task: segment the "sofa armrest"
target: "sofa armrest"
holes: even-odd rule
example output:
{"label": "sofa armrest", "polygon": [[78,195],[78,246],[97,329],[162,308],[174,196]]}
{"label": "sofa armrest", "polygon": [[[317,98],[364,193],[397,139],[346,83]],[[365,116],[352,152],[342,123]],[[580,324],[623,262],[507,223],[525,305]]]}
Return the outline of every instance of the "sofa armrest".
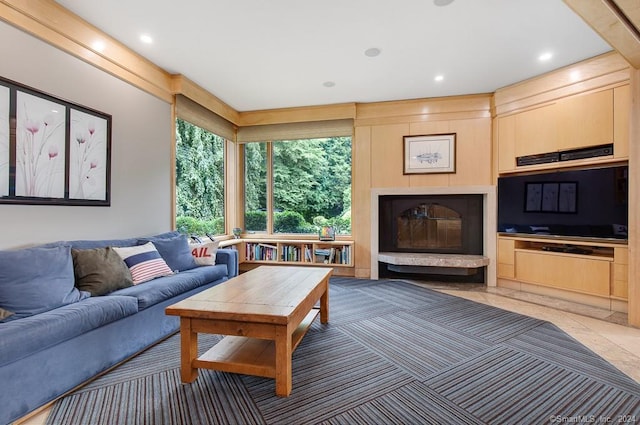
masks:
{"label": "sofa armrest", "polygon": [[238,275],[238,251],[234,249],[230,248],[225,248],[223,249],[218,249],[216,256],[216,264],[227,264],[228,276],[230,278],[234,277]]}

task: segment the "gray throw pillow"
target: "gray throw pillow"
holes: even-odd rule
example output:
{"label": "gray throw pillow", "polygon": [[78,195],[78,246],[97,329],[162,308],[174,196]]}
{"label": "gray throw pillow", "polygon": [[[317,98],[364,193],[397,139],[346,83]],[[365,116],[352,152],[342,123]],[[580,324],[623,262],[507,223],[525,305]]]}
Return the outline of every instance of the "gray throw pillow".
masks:
{"label": "gray throw pillow", "polygon": [[74,266],[75,284],[78,289],[89,292],[93,296],[105,295],[118,289],[125,288],[133,285],[132,277],[128,268],[122,259],[112,247],[104,247],[106,248],[84,249],[72,249],[72,253]]}

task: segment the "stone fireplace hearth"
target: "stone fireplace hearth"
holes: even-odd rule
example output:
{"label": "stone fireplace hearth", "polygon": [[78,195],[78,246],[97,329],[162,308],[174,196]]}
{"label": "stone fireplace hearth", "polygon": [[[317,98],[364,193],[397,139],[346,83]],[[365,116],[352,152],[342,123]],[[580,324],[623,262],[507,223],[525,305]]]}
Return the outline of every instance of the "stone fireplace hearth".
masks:
{"label": "stone fireplace hearth", "polygon": [[[410,271],[425,266],[441,267],[443,274],[464,274],[465,270],[477,267],[486,267],[485,282],[488,286],[496,286],[496,198],[494,186],[459,186],[451,187],[389,188],[371,190],[371,279],[379,279],[379,263],[387,263],[392,268]],[[389,199],[396,200],[394,207],[387,206]],[[382,225],[380,220],[386,220],[386,224]],[[463,200],[449,202],[453,199]]]}

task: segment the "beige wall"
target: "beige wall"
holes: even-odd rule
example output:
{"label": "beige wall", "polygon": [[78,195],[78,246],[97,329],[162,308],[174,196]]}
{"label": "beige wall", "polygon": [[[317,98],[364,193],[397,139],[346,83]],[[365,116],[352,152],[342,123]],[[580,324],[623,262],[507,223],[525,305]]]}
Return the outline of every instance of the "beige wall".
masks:
{"label": "beige wall", "polygon": [[171,105],[37,39],[0,21],[0,76],[13,80],[60,98],[110,114],[113,118],[112,151],[111,207],[39,206],[0,204],[0,249],[23,246],[65,239],[90,239],[146,235],[169,230],[171,225],[171,212],[170,171],[172,167],[171,156]]}

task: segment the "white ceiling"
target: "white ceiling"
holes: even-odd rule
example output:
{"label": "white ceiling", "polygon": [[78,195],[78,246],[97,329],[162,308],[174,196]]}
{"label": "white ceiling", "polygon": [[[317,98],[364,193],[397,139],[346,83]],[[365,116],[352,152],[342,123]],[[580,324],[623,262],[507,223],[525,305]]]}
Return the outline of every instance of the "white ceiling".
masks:
{"label": "white ceiling", "polygon": [[[436,6],[433,0],[134,0],[56,0],[62,5],[169,72],[184,75],[238,111],[243,111],[352,102],[371,102],[492,92],[497,89],[611,50],[610,46],[560,0],[456,0],[448,6]],[[363,53],[372,46],[381,50],[379,57],[368,57]],[[153,38],[153,44],[143,44],[139,38],[144,32]],[[544,52],[552,52],[553,58],[541,63],[537,58]],[[434,81],[436,74],[445,76],[441,82]],[[328,81],[335,83],[333,87],[323,86]]]}

